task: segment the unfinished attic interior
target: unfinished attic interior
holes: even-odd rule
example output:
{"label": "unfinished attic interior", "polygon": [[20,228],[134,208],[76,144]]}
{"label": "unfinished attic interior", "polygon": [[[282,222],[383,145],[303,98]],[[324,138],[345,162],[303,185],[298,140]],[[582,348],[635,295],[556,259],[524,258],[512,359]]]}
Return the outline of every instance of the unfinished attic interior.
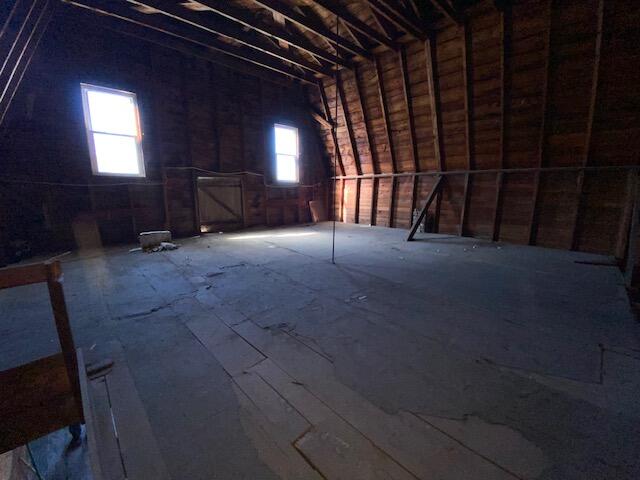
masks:
{"label": "unfinished attic interior", "polygon": [[321,480],[637,480],[640,476],[640,327],[637,319],[640,200],[640,1],[626,0],[3,0],[0,4],[0,480]]}

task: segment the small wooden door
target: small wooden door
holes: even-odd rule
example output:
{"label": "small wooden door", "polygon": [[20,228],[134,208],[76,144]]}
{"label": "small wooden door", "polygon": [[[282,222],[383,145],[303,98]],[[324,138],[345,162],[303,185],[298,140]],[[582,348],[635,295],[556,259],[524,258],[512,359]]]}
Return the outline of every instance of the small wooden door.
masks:
{"label": "small wooden door", "polygon": [[244,226],[242,191],[242,184],[240,178],[228,177],[197,177],[197,183],[198,209],[200,221],[201,231],[206,232],[238,230]]}

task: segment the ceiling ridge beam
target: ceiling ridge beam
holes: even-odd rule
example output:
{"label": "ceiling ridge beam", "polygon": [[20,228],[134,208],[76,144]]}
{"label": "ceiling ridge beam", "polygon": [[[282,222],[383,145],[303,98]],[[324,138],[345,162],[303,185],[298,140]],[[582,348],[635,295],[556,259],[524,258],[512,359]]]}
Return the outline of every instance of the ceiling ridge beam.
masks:
{"label": "ceiling ridge beam", "polygon": [[199,12],[188,9],[170,0],[127,0],[130,4],[153,8],[165,15],[191,25],[202,30],[234,40],[249,47],[288,62],[315,73],[329,77],[333,76],[333,71],[329,68],[319,66],[308,60],[298,57],[291,52],[282,49],[271,43],[262,44],[240,28],[233,24],[227,23],[215,24]]}
{"label": "ceiling ridge beam", "polygon": [[278,0],[252,0],[257,4],[271,11],[279,14],[283,16],[289,21],[296,24],[301,27],[318,35],[352,53],[368,59],[372,58],[371,53],[361,47],[331,31],[327,26],[317,24],[307,17],[297,12],[292,8],[284,4]]}
{"label": "ceiling ridge beam", "polygon": [[283,30],[279,31],[275,31],[272,27],[265,22],[257,20],[254,15],[248,14],[243,10],[230,6],[227,1],[221,2],[214,0],[198,0],[198,2],[217,14],[263,34],[285,42],[291,46],[299,49],[332,63],[336,63],[351,70],[353,67],[352,63],[334,54],[312,44],[307,38],[295,36],[290,33]]}

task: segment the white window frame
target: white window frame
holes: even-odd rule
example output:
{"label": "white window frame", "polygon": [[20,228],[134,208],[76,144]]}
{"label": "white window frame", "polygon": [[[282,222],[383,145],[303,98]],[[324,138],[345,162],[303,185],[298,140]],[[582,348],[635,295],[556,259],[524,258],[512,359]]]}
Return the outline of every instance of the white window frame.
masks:
{"label": "white window frame", "polygon": [[[287,124],[274,123],[273,127],[274,149],[274,157],[275,175],[277,183],[285,184],[289,184],[293,185],[299,183],[299,164],[300,150],[299,146],[300,142],[299,136],[299,132],[298,128]],[[296,176],[295,180],[280,180],[278,177],[278,158],[279,153],[277,152],[276,147],[275,137],[276,133],[276,128],[280,128],[284,129],[293,130],[296,136],[296,154],[294,155],[296,168],[295,169]],[[289,154],[279,154],[281,155],[285,155],[290,156]]]}
{"label": "white window frame", "polygon": [[[139,111],[136,94],[132,92],[125,91],[91,84],[81,83],[81,89],[85,126],[91,161],[93,175],[98,176],[140,177],[146,177],[142,145],[142,135]],[[88,100],[88,91],[100,91],[127,97],[132,99],[134,106],[136,121],[136,128],[137,132],[135,136],[93,130],[91,126],[91,118]],[[137,152],[138,173],[123,173],[103,172],[99,171],[98,166],[93,133],[135,138],[136,142]]]}

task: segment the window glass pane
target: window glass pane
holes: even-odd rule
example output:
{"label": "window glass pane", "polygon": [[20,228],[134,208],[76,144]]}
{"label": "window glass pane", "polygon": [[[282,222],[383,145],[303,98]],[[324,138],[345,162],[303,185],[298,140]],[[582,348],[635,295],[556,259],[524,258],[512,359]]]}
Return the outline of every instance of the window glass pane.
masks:
{"label": "window glass pane", "polygon": [[280,181],[284,181],[297,182],[298,178],[297,173],[296,156],[278,154],[276,157],[277,163],[277,179]]}
{"label": "window glass pane", "polygon": [[294,128],[288,128],[275,125],[275,149],[277,154],[293,155],[297,155],[297,130]]}
{"label": "window glass pane", "polygon": [[116,136],[107,134],[95,133],[93,135],[98,172],[103,173],[128,174],[132,174],[136,175],[140,174],[138,160],[138,151],[135,137]]}
{"label": "window glass pane", "polygon": [[87,90],[87,96],[92,130],[103,132],[136,136],[137,130],[136,114],[134,100],[132,97],[120,94],[106,92],[97,90]]}

